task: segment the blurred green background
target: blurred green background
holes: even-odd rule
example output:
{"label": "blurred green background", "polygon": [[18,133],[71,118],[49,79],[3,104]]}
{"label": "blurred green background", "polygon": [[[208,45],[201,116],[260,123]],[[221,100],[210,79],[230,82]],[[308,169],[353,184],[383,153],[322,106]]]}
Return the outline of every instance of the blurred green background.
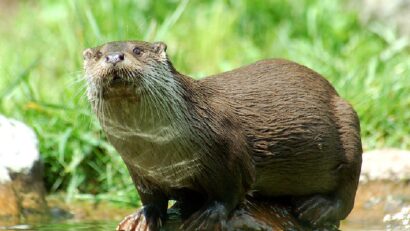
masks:
{"label": "blurred green background", "polygon": [[338,92],[354,106],[361,119],[363,145],[365,150],[384,147],[410,148],[410,78],[409,41],[397,36],[393,29],[374,25],[361,25],[356,11],[347,5],[347,1],[325,0],[257,0],[185,1],[167,0],[159,1],[141,0],[105,1],[85,0],[55,1],[49,0],[27,1],[1,1],[0,20],[0,114],[19,119],[33,127],[39,136],[41,153],[45,163],[47,189],[51,192],[64,191],[69,198],[85,195],[94,195],[133,204],[137,203],[137,196],[126,169],[117,153],[107,142],[87,102],[82,67],[82,50],[113,40],[132,40],[163,41],[168,44],[168,53],[176,68],[181,72],[197,78],[224,71],[265,58],[283,57],[303,64],[320,73],[333,83]]}

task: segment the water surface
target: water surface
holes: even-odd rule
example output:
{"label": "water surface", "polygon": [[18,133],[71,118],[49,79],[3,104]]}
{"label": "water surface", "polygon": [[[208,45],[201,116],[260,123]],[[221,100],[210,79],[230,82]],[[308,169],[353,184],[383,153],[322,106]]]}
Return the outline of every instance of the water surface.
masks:
{"label": "water surface", "polygon": [[77,222],[63,221],[65,222],[51,223],[38,224],[28,225],[24,224],[6,227],[1,227],[0,225],[0,230],[9,230],[20,231],[24,230],[41,231],[79,231],[83,230],[94,231],[112,231],[116,229],[117,223],[116,221],[85,221]]}

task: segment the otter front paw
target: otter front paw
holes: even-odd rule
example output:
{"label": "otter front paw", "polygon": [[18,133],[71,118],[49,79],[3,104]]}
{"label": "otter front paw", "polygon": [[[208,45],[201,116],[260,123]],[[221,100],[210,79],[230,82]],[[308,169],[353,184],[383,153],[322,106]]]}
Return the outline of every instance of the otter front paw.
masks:
{"label": "otter front paw", "polygon": [[333,226],[332,224],[338,225],[339,221],[338,217],[341,206],[339,200],[335,200],[323,195],[316,195],[309,198],[301,200],[297,200],[295,210],[297,217],[301,220],[309,223],[314,226]]}
{"label": "otter front paw", "polygon": [[228,212],[224,205],[220,203],[216,202],[212,202],[212,203],[204,208],[192,214],[183,224],[181,228],[182,230],[191,231],[197,230],[206,231],[215,231],[226,230],[226,224]]}
{"label": "otter front paw", "polygon": [[158,231],[162,225],[162,220],[160,212],[155,206],[145,206],[136,212],[124,218],[117,227],[115,231]]}

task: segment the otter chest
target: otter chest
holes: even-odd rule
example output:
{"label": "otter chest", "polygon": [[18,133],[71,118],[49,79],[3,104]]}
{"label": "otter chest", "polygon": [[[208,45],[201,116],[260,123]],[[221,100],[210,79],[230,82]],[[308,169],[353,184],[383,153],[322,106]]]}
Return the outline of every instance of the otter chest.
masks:
{"label": "otter chest", "polygon": [[193,148],[194,145],[190,144],[188,139],[185,134],[178,132],[170,126],[166,126],[146,132],[134,128],[132,131],[114,132],[110,132],[106,130],[108,137],[110,141],[121,155],[124,161],[128,166],[138,170],[139,174],[143,177],[159,183],[162,185],[170,187],[189,187],[191,180],[197,173],[200,169],[199,152]]}

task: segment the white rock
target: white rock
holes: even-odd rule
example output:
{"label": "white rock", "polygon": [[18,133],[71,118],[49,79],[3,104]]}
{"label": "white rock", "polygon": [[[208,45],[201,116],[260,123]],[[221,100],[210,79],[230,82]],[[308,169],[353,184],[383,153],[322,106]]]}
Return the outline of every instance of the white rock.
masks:
{"label": "white rock", "polygon": [[370,181],[375,180],[382,180],[397,181],[406,180],[410,179],[410,151],[403,150],[397,149],[380,149],[363,153],[363,159],[362,170],[360,180],[362,182]]}
{"label": "white rock", "polygon": [[[397,28],[399,32],[403,35],[410,36],[410,0],[362,0],[359,5],[360,14],[359,15],[361,19],[365,22],[376,21],[380,23],[385,26]],[[357,3],[357,1],[353,1],[351,2]]]}
{"label": "white rock", "polygon": [[25,173],[27,174],[34,164],[34,163],[40,159],[38,148],[38,141],[36,135],[32,129],[23,123],[16,120],[10,119],[0,115],[0,183],[10,181],[9,173],[10,171],[14,172]]}

